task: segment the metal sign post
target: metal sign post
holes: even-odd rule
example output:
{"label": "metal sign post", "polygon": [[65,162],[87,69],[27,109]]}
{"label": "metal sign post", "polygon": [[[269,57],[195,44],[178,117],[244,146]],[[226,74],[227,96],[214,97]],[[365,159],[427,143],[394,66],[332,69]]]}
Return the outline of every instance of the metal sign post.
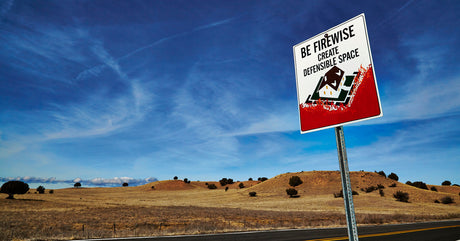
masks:
{"label": "metal sign post", "polygon": [[346,150],[344,135],[343,130],[343,126],[335,127],[336,140],[337,144],[338,157],[339,161],[341,176],[344,201],[347,222],[349,241],[358,241],[358,235],[355,214],[353,202],[351,185],[348,164]]}

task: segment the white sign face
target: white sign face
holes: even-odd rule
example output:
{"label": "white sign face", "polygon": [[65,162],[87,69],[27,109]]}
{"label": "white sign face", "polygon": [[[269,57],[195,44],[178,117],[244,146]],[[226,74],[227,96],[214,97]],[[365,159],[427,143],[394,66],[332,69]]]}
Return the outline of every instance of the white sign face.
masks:
{"label": "white sign face", "polygon": [[298,44],[293,47],[295,66],[301,130],[302,133],[337,126],[371,118],[380,117],[382,114],[369,44],[364,14],[356,17]]}

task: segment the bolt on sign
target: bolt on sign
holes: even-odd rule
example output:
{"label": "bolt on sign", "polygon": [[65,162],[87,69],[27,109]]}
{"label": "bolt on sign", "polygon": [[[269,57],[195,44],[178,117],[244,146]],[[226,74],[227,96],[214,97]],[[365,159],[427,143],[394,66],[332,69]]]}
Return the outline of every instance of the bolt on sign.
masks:
{"label": "bolt on sign", "polygon": [[364,14],[361,14],[328,30],[298,44],[293,47],[300,119],[301,133],[309,132],[379,117],[383,115],[375,76]]}

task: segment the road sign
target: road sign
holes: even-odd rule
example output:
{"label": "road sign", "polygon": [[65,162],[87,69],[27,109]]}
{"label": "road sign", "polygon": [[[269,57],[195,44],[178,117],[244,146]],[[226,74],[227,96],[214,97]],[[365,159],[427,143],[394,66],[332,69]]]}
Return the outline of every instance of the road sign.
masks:
{"label": "road sign", "polygon": [[301,131],[303,133],[334,127],[382,116],[382,112],[372,60],[364,13],[298,44],[293,47]]}

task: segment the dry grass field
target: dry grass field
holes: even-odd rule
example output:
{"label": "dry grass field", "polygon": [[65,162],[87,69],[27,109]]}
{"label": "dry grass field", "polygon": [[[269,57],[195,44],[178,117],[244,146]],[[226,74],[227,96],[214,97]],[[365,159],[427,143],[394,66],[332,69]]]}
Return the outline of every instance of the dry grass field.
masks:
{"label": "dry grass field", "polygon": [[[54,194],[33,194],[15,195],[16,200],[6,200],[7,194],[0,194],[0,240],[60,240],[90,238],[167,235],[172,234],[188,234],[254,230],[296,228],[345,226],[345,217],[342,198],[334,198],[333,194],[341,189],[340,174],[336,171],[315,171],[311,172],[289,173],[277,176],[264,182],[252,181],[244,181],[245,188],[240,189],[237,182],[229,186],[228,192],[217,182],[206,182],[217,185],[218,189],[212,190],[208,189],[205,182],[161,181],[135,187],[95,188],[72,188],[55,190]],[[423,190],[392,180],[371,172],[351,172],[352,188],[360,194],[353,196],[358,225],[409,222],[460,218],[460,187],[452,186],[435,186],[438,191]],[[298,175],[304,182],[297,188],[301,197],[289,198],[284,190],[289,187],[289,177]],[[397,190],[409,193],[409,203],[397,202],[393,195]],[[361,190],[379,184],[383,187],[384,197],[380,195],[378,190],[367,193]],[[439,200],[448,195],[455,201],[450,204],[435,203],[434,200]],[[257,192],[257,197],[249,197],[248,192]],[[395,183],[397,187],[389,187]]]}

